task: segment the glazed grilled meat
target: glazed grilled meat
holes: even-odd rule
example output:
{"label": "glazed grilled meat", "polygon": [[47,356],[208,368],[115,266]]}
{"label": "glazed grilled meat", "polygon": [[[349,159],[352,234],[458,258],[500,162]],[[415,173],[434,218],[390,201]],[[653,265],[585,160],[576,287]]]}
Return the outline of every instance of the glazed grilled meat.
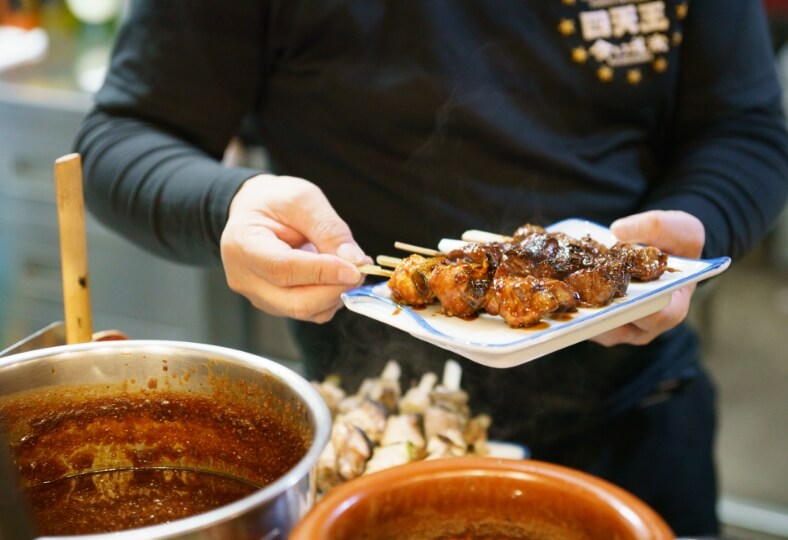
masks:
{"label": "glazed grilled meat", "polygon": [[486,307],[488,313],[501,316],[511,327],[524,327],[534,325],[547,315],[554,312],[572,310],[577,304],[576,294],[568,284],[562,281],[549,278],[538,278],[531,275],[521,276],[502,275],[493,280],[492,293]]}
{"label": "glazed grilled meat", "polygon": [[564,282],[570,286],[579,296],[579,304],[583,307],[598,307],[607,305],[616,298],[625,296],[630,280],[630,276],[624,263],[618,258],[606,255],[597,258],[593,266],[586,268],[582,268],[572,273],[565,278]]}
{"label": "glazed grilled meat", "polygon": [[533,234],[543,234],[547,232],[543,227],[536,225],[527,223],[521,226],[516,230],[512,236],[514,242],[520,242],[525,239],[529,236]]}
{"label": "glazed grilled meat", "polygon": [[429,284],[435,296],[441,304],[441,311],[448,316],[468,317],[474,315],[484,307],[492,278],[491,266],[485,258],[481,263],[467,262],[462,260],[449,263],[436,265],[429,279]]}
{"label": "glazed grilled meat", "polygon": [[447,254],[429,258],[418,255],[410,255],[395,269],[388,285],[396,302],[407,305],[423,305],[438,301],[443,314],[468,318],[481,311],[500,316],[511,326],[520,327],[536,324],[545,316],[556,311],[571,311],[579,307],[601,307],[626,294],[631,279],[646,281],[658,279],[667,269],[668,256],[655,247],[619,243],[609,248],[589,236],[577,239],[560,232],[551,233],[538,226],[526,224],[516,230],[510,241],[468,244]]}
{"label": "glazed grilled meat", "polygon": [[406,258],[394,271],[387,285],[392,293],[392,297],[396,302],[407,305],[423,305],[431,303],[435,300],[435,295],[429,281],[435,267],[444,263],[445,259],[441,257],[426,258],[416,253]]}
{"label": "glazed grilled meat", "polygon": [[631,244],[619,243],[610,248],[610,251],[624,261],[627,270],[633,279],[640,281],[652,281],[658,279],[667,269],[668,255],[657,248],[653,246],[638,246]]}
{"label": "glazed grilled meat", "polygon": [[511,244],[502,242],[491,242],[487,243],[470,243],[464,246],[460,249],[453,250],[446,255],[447,259],[454,261],[465,261],[480,264],[488,264],[493,271],[498,265],[502,257],[504,252],[511,248]]}
{"label": "glazed grilled meat", "polygon": [[531,266],[533,275],[558,279],[563,279],[570,274],[580,269],[592,267],[595,263],[595,259],[598,255],[597,250],[601,245],[587,245],[584,241],[575,239],[563,233],[533,233],[520,241],[517,249],[521,250],[521,255]]}
{"label": "glazed grilled meat", "polygon": [[529,268],[518,249],[511,249],[505,253],[495,274],[485,307],[486,311],[492,315],[499,315],[512,327],[530,326],[539,322],[544,316],[557,311],[571,311],[577,308],[580,296],[565,282],[547,277],[538,277],[530,273]]}

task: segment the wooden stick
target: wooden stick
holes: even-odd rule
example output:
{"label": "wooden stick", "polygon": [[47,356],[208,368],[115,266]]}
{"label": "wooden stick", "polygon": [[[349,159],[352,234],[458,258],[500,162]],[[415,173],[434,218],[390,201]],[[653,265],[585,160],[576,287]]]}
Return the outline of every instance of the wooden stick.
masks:
{"label": "wooden stick", "polygon": [[462,373],[462,369],[459,363],[453,359],[449,359],[445,362],[442,382],[443,386],[449,390],[455,391],[459,390]]}
{"label": "wooden stick", "polygon": [[441,252],[437,250],[414,245],[401,242],[395,242],[394,247],[401,250],[419,254],[433,257],[441,254]]}
{"label": "wooden stick", "polygon": [[82,180],[81,159],[79,154],[70,154],[58,158],[54,165],[54,174],[56,187],[63,288],[63,294],[67,344],[79,343],[92,341],[92,326],[88,274],[87,242],[86,237]]}
{"label": "wooden stick", "polygon": [[378,255],[376,258],[376,262],[383,267],[388,267],[395,268],[402,264],[403,260],[402,258],[393,257],[384,255]]}
{"label": "wooden stick", "polygon": [[482,243],[495,242],[504,242],[513,241],[512,237],[480,230],[468,230],[463,233],[461,239],[468,242]]}
{"label": "wooden stick", "polygon": [[369,275],[374,275],[386,277],[390,277],[394,274],[391,270],[387,270],[376,265],[366,264],[362,265],[359,265],[358,268],[361,273]]}

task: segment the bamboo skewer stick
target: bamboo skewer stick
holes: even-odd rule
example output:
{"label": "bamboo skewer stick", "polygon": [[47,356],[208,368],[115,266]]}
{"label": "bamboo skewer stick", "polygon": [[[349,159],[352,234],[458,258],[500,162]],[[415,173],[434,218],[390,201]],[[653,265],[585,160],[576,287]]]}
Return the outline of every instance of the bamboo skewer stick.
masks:
{"label": "bamboo skewer stick", "polygon": [[82,179],[81,159],[79,154],[69,154],[56,159],[54,166],[54,174],[56,187],[61,259],[66,335],[67,344],[89,342],[92,338],[92,325],[88,273],[87,243],[86,239]]}
{"label": "bamboo skewer stick", "polygon": [[480,230],[473,229],[464,232],[461,237],[463,241],[479,243],[498,242],[509,242],[513,240],[512,237]]}
{"label": "bamboo skewer stick", "polygon": [[433,257],[441,254],[441,252],[437,250],[414,245],[401,242],[395,242],[394,247],[401,250],[419,254]]}
{"label": "bamboo skewer stick", "polygon": [[382,268],[380,266],[369,264],[364,264],[357,267],[362,274],[371,275],[375,275],[385,277],[390,277],[393,275],[393,271]]}
{"label": "bamboo skewer stick", "polygon": [[378,255],[376,258],[376,262],[383,267],[388,267],[395,268],[399,266],[403,262],[402,258],[393,257],[384,255]]}
{"label": "bamboo skewer stick", "polygon": [[[403,259],[379,254],[376,258],[377,265],[361,265],[358,267],[361,272],[366,274],[390,277],[393,272],[382,267],[396,268],[402,263]],[[462,234],[462,240],[468,242],[491,242],[512,241],[511,237],[479,230],[469,230]],[[440,250],[433,249],[398,241],[394,243],[394,248],[413,253],[433,257],[443,255]]]}

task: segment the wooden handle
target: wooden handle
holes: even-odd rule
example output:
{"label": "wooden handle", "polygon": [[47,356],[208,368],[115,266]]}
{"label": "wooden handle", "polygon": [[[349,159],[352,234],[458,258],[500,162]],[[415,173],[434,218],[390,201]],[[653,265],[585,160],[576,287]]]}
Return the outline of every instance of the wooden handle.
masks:
{"label": "wooden handle", "polygon": [[56,159],[54,166],[54,172],[56,188],[61,258],[66,334],[66,340],[69,344],[87,342],[92,340],[92,328],[85,219],[82,179],[81,159],[79,154],[70,154]]}

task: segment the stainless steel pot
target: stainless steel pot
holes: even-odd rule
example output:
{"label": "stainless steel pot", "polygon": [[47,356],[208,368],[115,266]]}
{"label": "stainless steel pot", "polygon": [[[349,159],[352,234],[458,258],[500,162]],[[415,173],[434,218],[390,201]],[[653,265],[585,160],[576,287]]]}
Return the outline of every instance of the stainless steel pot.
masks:
{"label": "stainless steel pot", "polygon": [[[272,412],[302,431],[308,439],[304,455],[287,472],[248,496],[210,511],[168,523],[114,533],[83,535],[78,538],[97,540],[127,540],[133,538],[158,539],[285,538],[294,525],[314,503],[314,480],[312,470],[329,436],[331,421],[327,406],[309,383],[296,373],[273,361],[231,349],[200,344],[166,341],[135,341],[131,340],[60,346],[0,358],[0,403],[34,402],[37,396],[56,395],[65,389],[70,397],[85,395],[85,400],[122,393],[147,396],[153,399],[174,392],[192,396],[211,396],[218,392],[247,405],[251,402]],[[12,420],[5,419],[11,444],[19,443],[25,435],[25,420],[17,413]],[[81,467],[84,471],[107,466],[106,459],[99,465],[83,461],[68,463],[70,468]]]}

